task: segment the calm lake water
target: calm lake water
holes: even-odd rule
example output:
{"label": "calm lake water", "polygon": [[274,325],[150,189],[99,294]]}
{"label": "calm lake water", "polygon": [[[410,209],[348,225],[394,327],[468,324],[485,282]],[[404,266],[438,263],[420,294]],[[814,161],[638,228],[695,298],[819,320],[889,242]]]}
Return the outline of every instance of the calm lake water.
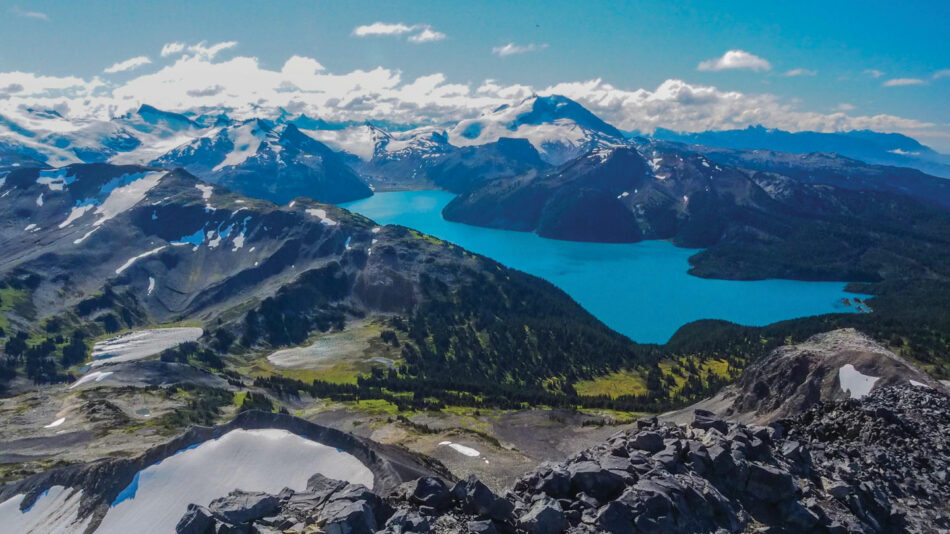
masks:
{"label": "calm lake water", "polygon": [[702,279],[688,274],[688,258],[698,250],[678,248],[665,241],[648,241],[632,244],[585,243],[544,239],[532,233],[490,229],[445,221],[441,215],[442,208],[453,198],[452,194],[439,191],[380,192],[369,198],[340,205],[383,224],[399,224],[446,240],[512,267],[548,280],[569,294],[586,309],[610,327],[636,341],[646,343],[664,343],[684,324],[701,319],[721,319],[745,325],[760,326],[787,319],[834,312],[852,312],[841,300],[857,295],[843,291],[846,284],[838,282],[809,282],[786,280],[736,281]]}

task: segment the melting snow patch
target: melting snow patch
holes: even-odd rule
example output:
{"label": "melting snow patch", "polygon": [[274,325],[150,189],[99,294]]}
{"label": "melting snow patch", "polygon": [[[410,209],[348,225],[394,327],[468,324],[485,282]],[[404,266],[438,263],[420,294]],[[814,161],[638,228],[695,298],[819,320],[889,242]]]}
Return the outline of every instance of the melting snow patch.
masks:
{"label": "melting snow patch", "polygon": [[213,193],[213,186],[205,184],[196,184],[195,187],[200,190],[202,194],[202,198],[205,202],[205,211],[213,211],[215,208],[211,205],[210,200]]}
{"label": "melting snow patch", "polygon": [[185,342],[197,340],[203,333],[202,328],[188,327],[181,328],[166,328],[137,331],[112,338],[95,344],[92,351],[92,367],[96,367],[106,364],[137,360],[154,355]]}
{"label": "melting snow patch", "polygon": [[147,291],[147,296],[150,296],[154,290],[155,286],[155,280],[153,277],[149,277],[149,281]]}
{"label": "melting snow patch", "polygon": [[912,386],[926,388],[926,389],[930,389],[932,388],[928,385],[924,383],[913,380],[909,380],[909,382]]}
{"label": "melting snow patch", "polygon": [[36,181],[38,184],[45,185],[52,191],[63,191],[66,185],[73,183],[75,180],[75,176],[67,176],[68,169],[63,168],[63,169],[40,171],[38,179]]}
{"label": "melting snow patch", "polygon": [[24,231],[29,232],[36,231],[38,228],[36,224],[35,223],[31,223],[24,228]]}
{"label": "melting snow patch", "polygon": [[263,130],[257,127],[257,121],[253,121],[244,125],[228,130],[227,134],[233,144],[233,150],[226,155],[225,159],[212,169],[215,173],[216,172],[227,166],[235,166],[241,164],[251,156],[257,153],[263,138],[267,134]]}
{"label": "melting snow patch", "polygon": [[234,238],[232,251],[236,251],[244,246],[245,236],[244,230]]}
{"label": "melting snow patch", "polygon": [[849,392],[852,399],[859,399],[869,394],[875,383],[881,377],[875,377],[861,374],[852,364],[847,364],[839,369],[838,377],[841,389],[845,392]]}
{"label": "melting snow patch", "polygon": [[[118,215],[130,209],[145,198],[146,194],[160,182],[163,172],[146,173],[126,184],[109,189],[108,197],[97,208],[95,213],[101,217],[93,224],[97,227]],[[107,191],[109,184],[102,189]]]}
{"label": "melting snow patch", "polygon": [[20,494],[0,503],[0,524],[3,532],[39,534],[53,533],[60,534],[80,534],[84,532],[92,519],[91,515],[83,521],[78,521],[79,508],[83,491],[61,486],[53,486],[39,496],[32,506],[21,511],[20,507],[26,495]]}
{"label": "melting snow patch", "polygon": [[85,375],[78,380],[69,387],[69,389],[72,389],[86,383],[91,382],[100,382],[106,378],[115,373],[111,372],[105,372],[95,371]]}
{"label": "melting snow patch", "polygon": [[44,194],[42,193],[40,193],[36,200],[36,205],[41,207],[42,206],[44,205]]}
{"label": "melting snow patch", "polygon": [[306,213],[319,219],[320,219],[321,223],[327,226],[333,226],[338,224],[338,222],[334,220],[327,217],[326,210],[322,209],[307,209]]}
{"label": "melting snow patch", "polygon": [[73,241],[73,243],[77,245],[80,244],[93,234],[93,233],[99,229],[100,228],[96,227],[89,231],[81,237]]}
{"label": "melting snow patch", "polygon": [[96,533],[102,534],[135,532],[141,534],[174,532],[176,524],[186,511],[189,503],[204,505],[236,488],[248,491],[260,491],[275,494],[285,487],[299,491],[305,488],[309,478],[318,472],[330,478],[373,487],[373,474],[364,464],[350,454],[280,429],[234,430],[217,439],[210,440],[179,452],[139,472],[131,483],[112,504]]}
{"label": "melting snow patch", "polygon": [[120,274],[124,271],[130,267],[139,259],[156,254],[162,250],[167,246],[163,245],[156,248],[129,259],[121,266],[115,271],[116,274]]}
{"label": "melting snow patch", "polygon": [[53,428],[57,427],[61,425],[65,422],[66,418],[62,417],[49,424],[44,426],[43,428]]}
{"label": "melting snow patch", "polygon": [[193,245],[195,250],[204,242],[205,234],[204,229],[199,229],[194,233],[188,236],[184,236],[178,241],[171,244],[175,246],[180,246],[189,244]]}
{"label": "melting snow patch", "polygon": [[443,441],[438,444],[441,446],[447,446],[466,456],[472,457],[476,457],[480,456],[480,452],[478,450],[460,444],[454,443],[450,441]]}
{"label": "melting snow patch", "polygon": [[81,217],[87,212],[95,207],[95,206],[91,204],[76,206],[72,208],[71,212],[63,222],[59,224],[59,228],[64,228],[68,226],[73,222]]}

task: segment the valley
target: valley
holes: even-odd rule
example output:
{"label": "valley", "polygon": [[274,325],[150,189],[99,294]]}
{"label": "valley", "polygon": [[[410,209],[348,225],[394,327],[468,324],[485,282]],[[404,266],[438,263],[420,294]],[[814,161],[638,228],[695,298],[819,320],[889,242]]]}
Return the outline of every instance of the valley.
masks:
{"label": "valley", "polygon": [[609,327],[637,342],[663,344],[684,324],[703,319],[717,319],[750,326],[762,326],[787,319],[829,313],[861,313],[862,304],[850,304],[853,299],[863,300],[868,296],[845,291],[845,282],[811,282],[788,280],[732,281],[691,276],[689,259],[701,251],[676,247],[666,241],[646,241],[634,244],[605,244],[545,239],[531,233],[482,228],[446,221],[442,216],[443,208],[453,200],[453,195],[436,191],[385,192],[340,206],[384,224],[397,224],[415,229],[544,279],[556,285]]}
{"label": "valley", "polygon": [[[950,373],[949,263],[950,191],[940,177],[841,157],[687,145],[656,138],[630,138],[568,97],[532,97],[441,130],[428,127],[388,132],[372,124],[331,125],[305,117],[234,119],[222,114],[181,115],[146,106],[109,122],[79,124],[72,142],[51,144],[28,135],[0,150],[0,419],[0,519],[30,530],[122,532],[143,517],[156,533],[190,524],[236,528],[313,523],[305,510],[320,510],[322,525],[393,520],[392,507],[416,515],[396,494],[436,477],[465,480],[426,515],[447,522],[486,517],[517,532],[532,532],[532,516],[563,514],[563,525],[604,525],[641,505],[605,503],[670,479],[663,469],[732,497],[714,502],[729,525],[760,521],[794,525],[901,523],[866,489],[848,489],[869,512],[844,511],[829,487],[812,487],[817,475],[859,488],[862,482],[835,473],[837,458],[813,467],[778,450],[798,450],[774,426],[791,417],[801,432],[817,432],[807,418],[827,404],[868,401],[915,421],[903,398],[940,405]],[[720,479],[713,448],[747,451],[730,457],[735,469],[777,469],[783,484],[806,488],[815,503],[784,492],[768,503]],[[205,468],[202,485],[173,489]],[[941,480],[904,465],[931,488]],[[915,526],[934,518],[914,512],[907,516]],[[712,421],[704,412],[758,426]],[[676,506],[677,514],[707,525]]]}

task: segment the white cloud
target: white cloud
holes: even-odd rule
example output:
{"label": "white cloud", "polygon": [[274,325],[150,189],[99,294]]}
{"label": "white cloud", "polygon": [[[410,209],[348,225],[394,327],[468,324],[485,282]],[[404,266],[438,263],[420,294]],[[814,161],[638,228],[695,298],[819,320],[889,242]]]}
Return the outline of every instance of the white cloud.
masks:
{"label": "white cloud", "polygon": [[104,84],[98,78],[88,81],[78,77],[70,76],[59,77],[55,76],[45,76],[16,71],[0,73],[0,86],[18,90],[9,92],[15,92],[17,96],[25,98],[64,92],[88,94]]}
{"label": "white cloud", "polygon": [[862,72],[867,75],[874,78],[879,78],[885,74],[884,72],[876,69],[867,69]]}
{"label": "white cloud", "polygon": [[25,18],[29,18],[38,20],[49,21],[50,19],[46,13],[37,11],[23,10],[19,6],[15,6],[10,9],[10,12],[18,16]]}
{"label": "white cloud", "polygon": [[399,35],[413,31],[415,27],[406,25],[401,23],[391,23],[375,22],[368,25],[362,25],[355,28],[352,33],[356,37],[378,36],[384,36]]}
{"label": "white cloud", "polygon": [[151,60],[146,56],[137,56],[124,61],[118,62],[103,70],[106,73],[111,74],[113,73],[129,71],[151,63]]}
{"label": "white cloud", "polygon": [[939,70],[933,74],[933,78],[935,79],[939,79],[943,78],[950,77],[950,69],[941,69],[943,70]]}
{"label": "white cloud", "polygon": [[699,71],[717,71],[739,69],[758,71],[766,71],[771,69],[771,64],[766,60],[758,56],[742,50],[729,50],[723,56],[705,61],[701,62],[697,67]]}
{"label": "white cloud", "polygon": [[169,43],[166,43],[162,48],[160,53],[161,57],[166,57],[182,53],[186,47],[185,43],[179,42],[173,42]]}
{"label": "white cloud", "polygon": [[189,46],[186,49],[187,53],[208,60],[215,58],[220,52],[236,47],[238,43],[235,41],[230,41],[222,42],[209,46],[203,41],[197,44]]}
{"label": "white cloud", "polygon": [[395,23],[375,22],[371,24],[358,26],[353,30],[352,35],[358,37],[399,36],[411,33],[414,35],[409,35],[407,41],[414,43],[422,43],[439,41],[443,40],[447,37],[445,33],[435,30],[431,25],[423,24],[408,25],[403,23]]}
{"label": "white cloud", "polygon": [[540,44],[530,43],[526,45],[518,45],[512,42],[505,45],[492,48],[492,53],[502,57],[518,54],[522,54],[546,49],[549,46],[545,43]]}
{"label": "white cloud", "polygon": [[856,109],[855,106],[849,103],[840,103],[837,107],[836,109],[840,111],[851,111],[855,109]]}
{"label": "white cloud", "polygon": [[788,71],[784,73],[784,76],[788,77],[811,76],[815,76],[818,71],[801,68],[797,68]]}
{"label": "white cloud", "polygon": [[895,78],[885,81],[883,84],[884,87],[893,87],[902,86],[921,85],[925,83],[922,79],[912,78]]}
{"label": "white cloud", "polygon": [[447,37],[446,34],[435,30],[429,27],[425,27],[420,33],[407,37],[409,42],[418,43],[424,43],[444,40]]}

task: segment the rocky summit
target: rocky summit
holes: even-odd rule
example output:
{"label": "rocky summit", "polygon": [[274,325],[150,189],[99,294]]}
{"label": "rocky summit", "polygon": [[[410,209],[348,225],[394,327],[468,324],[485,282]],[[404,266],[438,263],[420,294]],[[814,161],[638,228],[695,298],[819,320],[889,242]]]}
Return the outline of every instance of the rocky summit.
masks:
{"label": "rocky summit", "polygon": [[801,415],[762,426],[730,422],[702,410],[695,411],[692,422],[683,426],[647,417],[595,447],[577,453],[563,462],[544,464],[517,481],[504,495],[497,495],[474,476],[451,484],[431,476],[404,483],[385,495],[377,495],[364,487],[314,476],[302,493],[286,489],[277,495],[236,491],[205,506],[192,505],[176,527],[180,534],[311,532],[334,534],[407,533],[512,533],[523,534],[751,532],[786,533],[947,532],[950,527],[950,447],[950,397],[934,388],[915,386],[884,387],[865,398],[819,403]]}

